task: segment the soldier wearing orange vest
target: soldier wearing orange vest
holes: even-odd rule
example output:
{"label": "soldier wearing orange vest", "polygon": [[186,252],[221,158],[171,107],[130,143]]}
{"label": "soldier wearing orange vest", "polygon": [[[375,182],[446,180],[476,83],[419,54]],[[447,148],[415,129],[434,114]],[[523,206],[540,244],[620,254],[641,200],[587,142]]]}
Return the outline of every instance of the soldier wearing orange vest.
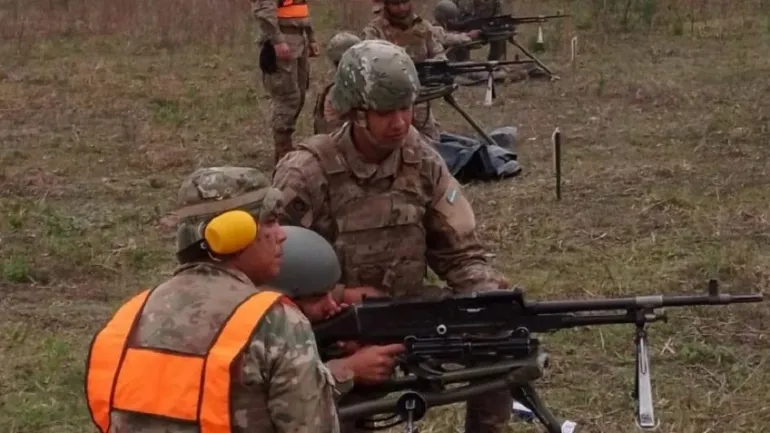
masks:
{"label": "soldier wearing orange vest", "polygon": [[338,433],[339,427],[334,400],[352,386],[352,378],[335,378],[319,357],[309,320],[322,320],[340,311],[328,292],[340,278],[340,267],[333,249],[319,234],[299,227],[280,227],[275,216],[281,205],[281,195],[261,172],[250,168],[220,167],[197,170],[185,180],[179,192],[177,255],[181,265],[169,280],[150,290],[143,291],[124,304],[93,339],[87,362],[86,395],[92,420],[101,433]]}
{"label": "soldier wearing orange vest", "polygon": [[306,0],[251,0],[253,16],[257,19],[261,33],[258,43],[260,47],[260,65],[263,87],[272,100],[272,113],[271,123],[274,145],[274,162],[293,149],[292,139],[297,120],[303,108],[310,78],[309,58],[318,56],[319,50],[310,18],[309,8]]}

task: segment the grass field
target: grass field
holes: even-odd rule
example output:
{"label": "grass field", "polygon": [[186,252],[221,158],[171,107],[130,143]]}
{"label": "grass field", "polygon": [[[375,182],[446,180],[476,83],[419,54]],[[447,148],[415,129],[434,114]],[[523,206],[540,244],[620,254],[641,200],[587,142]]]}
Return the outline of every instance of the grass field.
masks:
{"label": "grass field", "polygon": [[[256,68],[255,31],[245,2],[197,0],[129,0],[117,3],[88,0],[2,0],[0,8],[0,320],[0,429],[4,433],[68,433],[92,431],[83,399],[83,362],[92,333],[129,295],[163,280],[173,268],[173,234],[158,223],[163,213],[171,209],[181,179],[199,166],[255,165],[269,172],[272,159],[267,103]],[[561,81],[516,83],[499,88],[497,107],[482,107],[483,88],[463,88],[457,96],[487,128],[511,124],[520,128],[519,155],[525,172],[517,179],[466,187],[476,209],[480,237],[495,255],[494,264],[537,299],[702,291],[708,278],[719,278],[727,291],[762,291],[770,281],[770,79],[770,1],[640,0],[516,1],[516,14],[553,13],[557,8],[573,14],[572,19],[547,24],[545,61],[559,72]],[[767,304],[670,310],[670,322],[654,324],[651,337],[655,402],[663,433],[760,433],[770,424],[769,308]],[[582,432],[616,433],[633,432],[633,327],[608,327],[567,331],[544,338],[553,366],[538,387],[557,416],[577,421]],[[349,1],[335,9],[311,2],[322,43],[338,28],[357,30],[369,7]],[[564,199],[554,201],[550,135],[557,125],[565,136]],[[329,66],[323,57],[313,61],[313,90],[299,124],[299,136],[311,133],[310,109],[317,90],[329,79]],[[453,406],[434,410],[422,427],[424,432],[455,432],[462,417]],[[437,116],[447,131],[471,134],[471,129],[449,107],[439,106]],[[569,63],[569,40],[579,37],[576,64]],[[536,426],[512,423],[511,432],[536,432]],[[522,30],[521,38],[529,44],[535,27]]]}

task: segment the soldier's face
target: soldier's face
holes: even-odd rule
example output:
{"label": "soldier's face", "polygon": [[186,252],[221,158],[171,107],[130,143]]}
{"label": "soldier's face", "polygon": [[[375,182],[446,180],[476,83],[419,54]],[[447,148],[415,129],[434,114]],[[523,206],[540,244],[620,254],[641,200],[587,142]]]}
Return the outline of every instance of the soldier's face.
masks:
{"label": "soldier's face", "polygon": [[395,18],[405,18],[409,17],[412,12],[412,5],[411,1],[402,1],[397,3],[389,3],[385,5],[385,7],[389,15]]}
{"label": "soldier's face", "polygon": [[338,306],[331,296],[331,292],[323,295],[311,296],[293,299],[296,305],[301,309],[303,313],[308,319],[312,323],[320,322],[339,312]]}
{"label": "soldier's face", "polygon": [[263,283],[271,280],[278,275],[282,261],[283,249],[282,245],[286,238],[286,234],[278,222],[277,218],[272,218],[260,222],[257,239],[240,254],[239,261],[241,262],[239,267],[256,283]]}
{"label": "soldier's face", "polygon": [[372,145],[378,148],[394,150],[403,144],[408,134],[412,122],[413,110],[411,106],[404,109],[385,112],[367,111],[366,116],[368,130],[374,142]]}

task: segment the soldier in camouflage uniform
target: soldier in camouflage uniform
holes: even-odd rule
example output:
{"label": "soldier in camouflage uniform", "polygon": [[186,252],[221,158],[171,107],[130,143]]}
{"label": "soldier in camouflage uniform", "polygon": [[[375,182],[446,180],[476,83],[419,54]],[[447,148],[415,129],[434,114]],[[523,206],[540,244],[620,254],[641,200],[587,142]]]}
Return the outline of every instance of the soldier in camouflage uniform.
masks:
{"label": "soldier in camouflage uniform", "polygon": [[[411,126],[413,104],[419,92],[418,76],[414,64],[404,49],[382,40],[368,40],[355,45],[344,54],[337,69],[331,101],[336,111],[347,113],[347,125],[330,135],[316,135],[304,141],[276,166],[272,184],[284,192],[284,211],[281,217],[286,223],[306,227],[318,232],[334,245],[342,267],[341,282],[347,287],[335,293],[339,301],[356,302],[364,294],[384,292],[394,297],[429,296],[423,282],[429,265],[457,293],[510,288],[503,275],[491,267],[477,238],[474,214],[459,185],[436,150],[422,140]],[[501,392],[470,399],[466,414],[466,433],[502,432],[510,417],[512,400],[509,393]],[[352,426],[343,425],[343,431],[353,431]]]}
{"label": "soldier in camouflage uniform", "polygon": [[[404,48],[414,62],[420,62],[430,59],[446,59],[443,47],[436,38],[429,22],[425,21],[414,12],[411,0],[384,0],[382,12],[378,15],[363,29],[364,39],[368,40],[377,39],[385,40]],[[413,124],[417,130],[431,140],[438,142],[440,138],[440,126],[433,114],[428,101],[414,106],[414,115]]]}
{"label": "soldier in camouflage uniform", "polygon": [[303,0],[251,0],[252,12],[260,26],[261,34],[258,42],[261,47],[261,57],[271,58],[271,54],[264,53],[274,53],[274,71],[262,69],[262,84],[271,99],[272,118],[271,122],[274,144],[274,157],[275,163],[293,148],[292,138],[298,118],[304,105],[310,78],[309,57],[317,57],[319,51],[309,14],[307,2]]}
{"label": "soldier in camouflage uniform", "polygon": [[[179,353],[205,357],[235,309],[264,290],[266,284],[278,275],[282,260],[282,245],[287,238],[277,219],[277,212],[282,206],[282,192],[270,187],[267,177],[253,168],[219,167],[198,169],[184,180],[179,191],[177,242],[178,258],[181,264],[170,279],[151,291],[128,338],[128,345],[170,354]],[[327,279],[326,295],[293,298],[295,303],[277,301],[267,308],[245,346],[235,359],[228,390],[214,398],[229,398],[229,402],[219,402],[218,408],[229,408],[233,431],[260,433],[339,432],[339,425],[335,405],[335,378],[320,360],[309,320],[322,320],[337,310],[328,293],[339,275]],[[233,209],[246,210],[259,224],[254,240],[241,250],[224,256],[202,249],[202,227],[214,217]],[[104,433],[197,433],[201,425],[158,416],[158,412],[118,411],[109,402],[109,426],[100,429]],[[98,393],[95,380],[104,375],[103,367],[95,363],[88,378],[90,403]],[[155,384],[136,385],[138,393],[133,400],[143,401],[143,392]],[[209,414],[208,422],[217,424],[227,418],[226,414]],[[222,376],[223,372],[206,370],[205,380],[212,376]],[[307,246],[318,241],[306,238],[294,242]],[[187,371],[176,371],[181,380],[189,376]],[[170,406],[151,400],[144,405]],[[326,243],[331,253],[331,262],[337,263],[331,246]],[[100,405],[88,403],[91,410],[98,409]],[[200,415],[198,424],[206,422],[205,415]],[[219,383],[203,384],[208,387],[223,386]],[[296,247],[286,255],[297,254]]]}
{"label": "soldier in camouflage uniform", "polygon": [[[504,13],[503,9],[502,0],[446,0],[457,7],[452,8],[447,3],[440,7],[443,11],[439,13],[447,18],[441,18],[449,20],[455,19],[461,22],[477,18],[487,18],[502,14]],[[488,60],[506,60],[507,41],[490,42]],[[439,9],[439,4],[436,8]],[[440,18],[436,17],[437,21]],[[440,4],[445,2],[443,0]]]}
{"label": "soldier in camouflage uniform", "polygon": [[[344,122],[340,115],[332,108],[329,97],[333,82],[326,86],[318,96],[315,106],[313,118],[314,118],[314,134],[326,134],[330,133],[341,126]],[[359,37],[353,34],[346,32],[340,32],[333,36],[330,40],[326,49],[327,55],[335,70],[344,52],[352,46],[361,41]]]}
{"label": "soldier in camouflage uniform", "polygon": [[455,32],[447,30],[448,24],[456,20],[459,12],[455,4],[448,0],[442,0],[434,7],[434,17],[435,23],[431,26],[436,38],[446,49],[446,55],[449,60],[454,61],[466,61],[470,60],[469,50],[462,47],[464,45],[470,44],[473,40],[477,39],[481,32],[477,30],[465,33]]}
{"label": "soldier in camouflage uniform", "polygon": [[[435,7],[434,11],[435,27],[449,33],[445,29],[461,19],[461,12],[455,0],[441,0]],[[506,79],[511,82],[525,80],[529,75],[528,68],[510,65],[494,70],[494,77],[499,80]],[[447,57],[453,61],[470,61],[470,49],[461,45],[468,42],[461,42],[458,37],[456,44],[444,43],[445,46],[452,46],[446,53]],[[505,59],[506,41],[491,42],[488,60],[501,60]],[[484,4],[485,6],[477,10],[488,11],[489,16],[501,13],[499,5],[494,2]],[[466,74],[469,83],[486,80],[488,76],[484,73]],[[467,14],[463,19],[470,19],[475,17]],[[465,8],[469,8],[473,5],[463,3]],[[478,30],[474,32],[477,38],[480,33]]]}

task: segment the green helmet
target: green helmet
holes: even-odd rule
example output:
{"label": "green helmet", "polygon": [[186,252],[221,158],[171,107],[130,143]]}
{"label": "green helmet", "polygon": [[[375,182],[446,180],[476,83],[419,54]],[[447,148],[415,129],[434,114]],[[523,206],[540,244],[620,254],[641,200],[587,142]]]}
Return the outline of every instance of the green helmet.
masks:
{"label": "green helmet", "polygon": [[348,32],[340,32],[333,36],[329,41],[326,50],[327,55],[330,61],[335,65],[339,63],[342,56],[345,51],[352,46],[362,41],[358,36]]}
{"label": "green helmet", "polygon": [[403,48],[384,40],[366,40],[354,45],[344,52],[337,69],[330,97],[331,106],[339,113],[346,113],[355,109],[364,110],[391,111],[405,108],[413,104],[418,95],[420,87],[418,73],[412,60]]}
{"label": "green helmet", "polygon": [[457,4],[450,0],[442,0],[437,3],[434,9],[434,18],[439,24],[444,25],[451,22],[455,20],[460,16],[460,12]]}
{"label": "green helmet", "polygon": [[283,226],[287,238],[282,245],[283,249],[283,259],[279,273],[268,285],[280,291],[293,298],[324,294],[332,290],[341,277],[341,269],[338,258],[331,244],[319,234],[311,230],[296,226]]}
{"label": "green helmet", "polygon": [[277,212],[282,204],[282,193],[273,187],[266,176],[258,170],[254,168],[228,166],[222,167],[201,168],[195,171],[184,180],[178,192],[178,209],[170,214],[177,222],[177,232],[176,241],[177,253],[203,240],[202,226],[216,216],[230,210],[241,209],[251,213],[257,221],[261,221]]}

